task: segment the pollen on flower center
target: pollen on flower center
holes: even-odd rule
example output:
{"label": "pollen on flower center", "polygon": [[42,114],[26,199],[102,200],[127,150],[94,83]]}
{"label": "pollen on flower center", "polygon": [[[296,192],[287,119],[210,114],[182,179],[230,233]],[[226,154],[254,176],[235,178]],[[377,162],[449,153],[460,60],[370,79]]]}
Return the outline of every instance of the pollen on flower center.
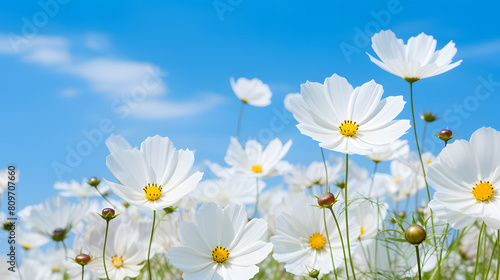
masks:
{"label": "pollen on flower center", "polygon": [[357,124],[351,120],[344,120],[339,127],[340,131],[341,134],[346,137],[352,137],[358,132],[359,124]]}
{"label": "pollen on flower center", "polygon": [[315,249],[318,250],[322,248],[326,243],[326,240],[324,236],[319,233],[314,233],[314,234],[310,236],[309,241],[310,246]]}
{"label": "pollen on flower center", "polygon": [[261,173],[262,171],[262,166],[260,165],[253,165],[251,169],[252,169],[253,172],[257,173]]}
{"label": "pollen on flower center", "polygon": [[358,238],[361,238],[362,235],[364,235],[364,227],[365,226],[361,225],[360,230],[360,234]]}
{"label": "pollen on flower center", "polygon": [[403,178],[400,176],[398,176],[394,178],[393,181],[396,185],[399,181],[400,180]]}
{"label": "pollen on flower center", "polygon": [[117,268],[119,268],[123,266],[123,261],[122,256],[118,257],[116,255],[112,257],[112,264]]}
{"label": "pollen on flower center", "polygon": [[487,201],[493,196],[494,192],[494,186],[488,181],[484,181],[480,180],[479,183],[476,183],[472,190],[472,193],[476,200],[481,201]]}
{"label": "pollen on flower center", "polygon": [[148,186],[145,186],[143,189],[145,193],[145,197],[150,201],[153,202],[160,199],[162,189],[161,184],[159,187],[156,183],[150,184],[148,182]]}
{"label": "pollen on flower center", "polygon": [[213,251],[212,249],[212,254],[213,260],[217,262],[218,263],[223,263],[227,260],[229,255],[229,251],[225,248],[221,246],[217,246]]}

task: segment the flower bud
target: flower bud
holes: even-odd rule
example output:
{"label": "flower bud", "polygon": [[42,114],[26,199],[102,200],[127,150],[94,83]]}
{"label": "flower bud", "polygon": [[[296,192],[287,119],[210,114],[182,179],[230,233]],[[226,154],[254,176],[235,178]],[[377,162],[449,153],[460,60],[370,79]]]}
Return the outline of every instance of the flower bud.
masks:
{"label": "flower bud", "polygon": [[66,237],[66,233],[67,235],[68,230],[59,228],[55,230],[54,230],[51,238],[55,241],[63,241]]}
{"label": "flower bud", "polygon": [[335,197],[332,193],[328,192],[321,195],[318,199],[318,205],[321,206],[329,206],[333,205],[335,201]]}
{"label": "flower bud", "polygon": [[424,121],[429,123],[435,121],[440,118],[437,118],[437,114],[432,114],[432,112],[423,112],[423,114],[420,114],[421,119],[424,120]]}
{"label": "flower bud", "polygon": [[404,211],[399,211],[397,214],[400,218],[404,219],[406,217],[406,213]]}
{"label": "flower bud", "polygon": [[85,265],[89,263],[91,261],[91,257],[89,255],[85,254],[80,254],[76,256],[74,260],[75,260],[75,262],[81,265]]}
{"label": "flower bud", "polygon": [[421,244],[425,239],[427,235],[425,230],[422,226],[414,224],[414,225],[409,226],[405,231],[405,237],[408,242],[412,244],[417,245]]}
{"label": "flower bud", "polygon": [[452,132],[452,131],[448,129],[443,129],[438,133],[440,134],[435,134],[438,138],[446,142],[447,142],[456,136],[455,134],[453,137]]}
{"label": "flower bud", "polygon": [[96,177],[92,177],[87,183],[92,186],[95,187],[96,187],[100,184],[101,180],[97,179]]}
{"label": "flower bud", "polygon": [[117,217],[118,215],[119,214],[115,215],[115,210],[111,208],[105,208],[102,210],[102,214],[99,214],[104,220],[109,221]]}
{"label": "flower bud", "polygon": [[309,272],[309,276],[314,279],[318,279],[320,272],[318,270],[314,269],[313,269]]}

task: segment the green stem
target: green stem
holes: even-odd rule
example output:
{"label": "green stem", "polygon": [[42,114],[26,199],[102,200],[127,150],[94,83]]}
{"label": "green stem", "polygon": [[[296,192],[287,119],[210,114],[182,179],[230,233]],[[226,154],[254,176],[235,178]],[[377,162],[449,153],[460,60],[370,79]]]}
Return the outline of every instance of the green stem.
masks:
{"label": "green stem", "polygon": [[500,272],[500,229],[498,230],[497,231],[497,262],[496,279],[497,280],[499,280]]}
{"label": "green stem", "polygon": [[377,168],[379,161],[374,161],[375,163],[372,177],[369,190],[368,195],[368,197],[370,197],[374,182],[375,175],[377,170]]}
{"label": "green stem", "polygon": [[478,238],[478,243],[477,248],[476,259],[474,271],[473,275],[473,279],[476,279],[477,271],[479,260],[480,251],[481,247],[481,236],[483,232],[485,224],[484,225],[484,221],[481,226],[480,231]]}
{"label": "green stem", "polygon": [[[340,238],[343,251],[344,261],[346,272],[347,279],[349,279],[348,267],[346,254],[345,252],[345,248],[343,238],[341,232],[341,230],[335,215],[332,208],[330,206],[329,209],[335,221],[339,235]],[[354,269],[353,272],[354,274]]]}
{"label": "green stem", "polygon": [[348,154],[346,154],[346,166],[345,185],[345,198],[346,204],[345,208],[346,228],[347,242],[349,258],[354,279],[356,280],[355,272],[351,254],[350,245],[349,231],[348,212],[348,160],[349,162]]}
{"label": "green stem", "polygon": [[152,242],[153,238],[154,230],[156,215],[156,210],[154,210],[153,215],[153,220],[151,233],[149,245],[148,252],[148,257],[147,261],[148,267],[149,276],[149,280],[152,280],[152,275],[150,261],[150,254]]}
{"label": "green stem", "polygon": [[63,247],[65,251],[65,258],[67,258],[67,249],[66,245],[64,241],[64,238],[62,241]]}
{"label": "green stem", "polygon": [[421,280],[421,273],[420,258],[418,246],[415,246],[416,250],[417,261],[418,267],[418,272],[419,280]]}
{"label": "green stem", "polygon": [[106,225],[105,238],[103,250],[103,263],[106,276],[107,280],[109,280],[108,272],[107,271],[105,259],[106,259],[105,251],[107,242],[108,231],[109,225],[109,220],[106,220],[107,224]]}
{"label": "green stem", "polygon": [[326,181],[327,188],[328,192],[332,192],[331,191],[328,178],[328,173],[327,166],[323,150],[323,148],[320,148],[321,150],[322,157],[325,169]]}
{"label": "green stem", "polygon": [[[256,186],[257,192],[256,197],[255,208],[254,212],[252,216],[252,219],[256,217],[258,210],[259,193],[259,184],[258,186],[259,179],[260,178],[256,177]],[[312,193],[312,190],[311,191]]]}
{"label": "green stem", "polygon": [[[496,253],[497,246],[494,246],[492,252],[489,263],[488,268],[485,274],[483,274],[484,279],[486,279],[486,275],[488,275],[491,268],[492,261],[494,257],[495,251]],[[498,243],[498,240],[497,241]]]}
{"label": "green stem", "polygon": [[425,121],[423,130],[422,139],[422,152],[424,152],[425,146],[425,136],[428,123],[428,122]]}
{"label": "green stem", "polygon": [[237,131],[236,138],[239,139],[240,132],[241,126],[242,117],[244,105],[245,105],[245,102],[242,101],[242,104],[240,108],[239,114],[237,127]]}
{"label": "green stem", "polygon": [[97,185],[95,188],[97,191],[101,196],[103,198],[115,209],[118,209],[112,202],[108,200],[106,196],[97,188]]}
{"label": "green stem", "polygon": [[84,280],[84,265],[80,265],[82,266],[82,280]]}
{"label": "green stem", "polygon": [[18,262],[16,260],[16,266],[18,271],[19,279],[22,280],[23,280],[19,266]]}
{"label": "green stem", "polygon": [[[332,265],[334,272],[335,278],[336,280],[338,279],[337,276],[336,269],[335,267],[333,254],[330,240],[329,235],[326,219],[325,209],[323,207],[323,214],[325,230],[328,242],[329,249],[331,257]],[[346,272],[347,274],[347,279],[348,277],[348,272]],[[331,211],[331,206],[330,209]]]}

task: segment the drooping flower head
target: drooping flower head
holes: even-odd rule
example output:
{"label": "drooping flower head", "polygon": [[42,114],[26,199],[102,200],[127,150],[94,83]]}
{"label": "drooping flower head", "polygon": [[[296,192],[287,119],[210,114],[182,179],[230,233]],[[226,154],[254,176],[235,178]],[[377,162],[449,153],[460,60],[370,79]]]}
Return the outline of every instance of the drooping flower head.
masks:
{"label": "drooping flower head", "polygon": [[230,80],[232,88],[237,97],[245,103],[249,104],[253,106],[261,107],[265,107],[271,103],[271,99],[272,93],[268,85],[263,83],[262,81],[256,78],[249,80],[245,78],[239,78],[236,82],[232,76]]}
{"label": "drooping flower head", "polygon": [[299,122],[297,126],[302,134],[309,136],[319,142],[320,147],[348,154],[359,154],[364,155],[370,153],[374,148],[391,143],[403,135],[410,126],[408,120],[393,120],[402,110],[405,103],[402,96],[390,97],[381,100],[383,89],[381,85],[376,84],[373,80],[353,89],[346,79],[335,74],[331,77],[326,79],[324,84],[309,81],[301,85],[301,94],[289,94],[285,99],[285,107],[292,112],[295,118]]}
{"label": "drooping flower head", "polygon": [[140,149],[133,148],[120,136],[111,135],[106,142],[111,153],[106,160],[107,167],[120,183],[115,183],[104,180],[115,194],[130,203],[142,208],[156,210],[171,206],[195,188],[203,175],[200,171],[190,174],[194,161],[194,152],[187,150],[177,150],[168,138],[159,136],[149,137],[142,143]]}
{"label": "drooping flower head", "polygon": [[414,82],[420,79],[434,76],[448,71],[461,64],[462,60],[452,63],[451,62],[457,51],[452,40],[444,47],[440,50],[436,51],[436,47],[437,41],[431,36],[421,33],[416,37],[412,37],[408,40],[408,44],[405,45],[402,39],[398,39],[391,30],[379,32],[372,37],[372,48],[381,60],[378,60],[367,53],[371,60],[381,68],[386,71],[402,78],[409,82]]}
{"label": "drooping flower head", "polygon": [[429,165],[428,176],[429,185],[436,190],[433,200],[429,204],[439,219],[445,222],[449,222],[454,228],[462,228],[470,225],[477,221],[484,221],[489,228],[500,229],[500,197],[497,189],[500,185],[500,132],[492,128],[483,127],[473,133],[469,142],[465,140],[457,140],[453,143],[446,146],[439,155],[436,161]]}

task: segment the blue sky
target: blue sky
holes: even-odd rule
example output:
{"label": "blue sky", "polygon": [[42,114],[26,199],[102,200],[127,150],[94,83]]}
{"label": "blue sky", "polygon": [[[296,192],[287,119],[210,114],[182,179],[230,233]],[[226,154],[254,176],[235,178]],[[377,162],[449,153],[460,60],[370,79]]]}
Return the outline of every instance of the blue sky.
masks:
{"label": "blue sky", "polygon": [[[94,176],[113,179],[104,163],[108,153],[104,140],[111,134],[121,134],[135,146],[147,137],[158,134],[171,138],[176,147],[196,150],[196,160],[200,165],[205,159],[222,163],[230,136],[235,134],[240,101],[234,96],[229,83],[229,77],[257,77],[270,85],[273,92],[272,104],[266,108],[246,107],[243,119],[242,140],[256,138],[265,143],[272,137],[294,141],[286,160],[305,163],[322,159],[316,143],[295,128],[296,120],[284,109],[283,100],[287,93],[299,92],[300,84],[308,80],[321,82],[336,72],[356,87],[372,79],[384,86],[384,96],[401,95],[409,102],[409,87],[405,81],[382,70],[370,61],[365,52],[373,54],[368,39],[377,31],[389,29],[405,40],[422,32],[432,35],[438,40],[438,50],[452,39],[459,50],[454,60],[464,59],[462,65],[444,74],[417,82],[414,87],[416,112],[433,111],[442,118],[428,127],[428,136],[448,126],[464,140],[480,127],[488,125],[500,130],[500,120],[496,113],[500,102],[500,31],[492,19],[497,17],[500,3],[487,1],[443,3],[438,1],[271,1],[226,0],[208,1],[95,1],[43,0],[26,2],[4,1],[0,2],[0,89],[2,96],[0,166],[17,165],[21,172],[18,194],[18,207],[36,204],[57,193],[52,187],[55,182]],[[442,144],[429,137],[427,149],[437,154]],[[371,170],[371,163],[359,156],[352,158]],[[399,118],[411,118],[410,106],[406,106]],[[424,123],[419,120],[417,127],[420,133]],[[410,132],[404,139],[413,139]],[[79,148],[78,158],[72,157]]]}

